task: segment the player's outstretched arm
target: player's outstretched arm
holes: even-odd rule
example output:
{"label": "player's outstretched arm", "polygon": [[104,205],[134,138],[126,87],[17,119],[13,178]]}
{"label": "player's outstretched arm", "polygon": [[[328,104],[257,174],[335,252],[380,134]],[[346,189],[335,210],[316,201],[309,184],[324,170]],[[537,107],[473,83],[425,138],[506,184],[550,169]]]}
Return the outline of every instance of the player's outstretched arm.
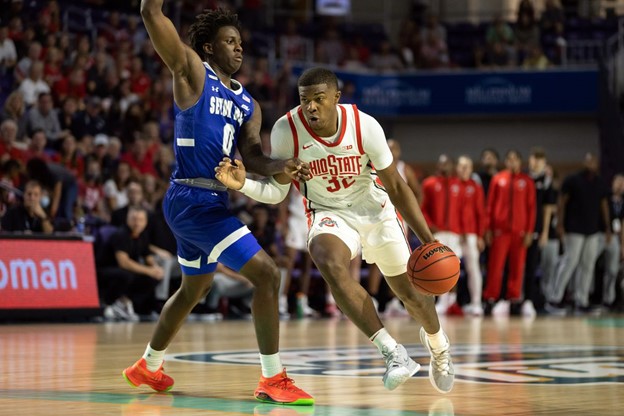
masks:
{"label": "player's outstretched arm", "polygon": [[206,71],[198,54],[181,40],[171,20],[164,15],[162,10],[163,0],[141,0],[141,15],[147,31],[155,49],[173,75],[174,81],[174,98],[179,107],[184,109],[193,105],[199,97],[202,91]]}
{"label": "player's outstretched arm", "polygon": [[291,179],[286,174],[282,173],[260,180],[255,180],[246,178],[246,171],[242,162],[238,160],[231,161],[229,158],[223,158],[217,167],[215,167],[215,175],[217,179],[230,189],[236,190],[259,202],[270,204],[276,204],[282,202],[289,192]]}
{"label": "player's outstretched arm", "polygon": [[376,171],[383,184],[387,192],[392,203],[398,210],[422,243],[425,244],[434,241],[434,238],[421,211],[417,200],[411,189],[397,171],[395,163],[394,162],[385,169]]}

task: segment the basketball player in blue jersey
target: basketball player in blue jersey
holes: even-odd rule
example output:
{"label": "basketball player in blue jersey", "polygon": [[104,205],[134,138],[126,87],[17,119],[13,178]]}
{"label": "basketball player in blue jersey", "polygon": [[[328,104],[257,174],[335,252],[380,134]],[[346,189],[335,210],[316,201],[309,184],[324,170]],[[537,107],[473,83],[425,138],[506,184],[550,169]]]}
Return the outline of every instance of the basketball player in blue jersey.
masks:
{"label": "basketball player in blue jersey", "polygon": [[[349,262],[361,251],[365,260],[378,266],[393,291],[404,304],[410,315],[421,324],[420,340],[430,353],[429,378],[434,388],[441,393],[450,393],[454,383],[454,369],[450,353],[450,343],[439,322],[432,297],[418,293],[410,283],[406,273],[410,251],[401,222],[397,216],[397,209],[423,244],[432,243],[434,238],[424,218],[414,193],[401,177],[380,125],[374,118],[351,105],[338,104],[340,93],[335,73],[323,68],[310,68],[298,80],[300,104],[276,122],[271,133],[271,155],[278,157],[298,157],[309,164],[311,178],[305,182],[293,181],[304,197],[309,226],[308,245],[311,257],[329,286],[338,306],[373,343],[386,361],[386,371],[382,379],[386,388],[392,391],[410,378],[421,367],[408,356],[406,349],[387,332],[377,314],[371,298],[361,285],[349,275]],[[218,179],[227,186],[261,202],[277,203],[285,198],[290,186],[290,179],[283,174],[257,181],[246,178],[243,164],[225,158],[216,169]]]}
{"label": "basketball player in blue jersey", "polygon": [[166,349],[191,310],[209,291],[218,261],[242,274],[255,285],[252,309],[263,374],[254,395],[260,401],[301,405],[313,404],[314,398],[295,386],[282,366],[278,351],[279,337],[278,301],[280,277],[276,264],[261,248],[246,226],[228,211],[228,190],[215,179],[215,168],[224,156],[233,157],[236,147],[250,170],[265,175],[285,174],[294,179],[306,180],[308,167],[293,157],[286,161],[269,159],[261,152],[260,137],[261,113],[258,104],[241,85],[230,77],[241,67],[243,52],[237,16],[225,10],[206,11],[198,16],[189,31],[190,47],[181,41],[173,24],[162,12],[163,0],[142,0],[141,14],[154,47],[173,75],[175,111],[175,136],[174,143],[177,166],[172,175],[171,184],[163,203],[164,215],[177,240],[179,261],[184,275],[180,289],[167,301],[143,357],[122,373],[131,386],[146,384],[157,391],[166,391],[172,388],[174,380],[163,372],[162,366]]}

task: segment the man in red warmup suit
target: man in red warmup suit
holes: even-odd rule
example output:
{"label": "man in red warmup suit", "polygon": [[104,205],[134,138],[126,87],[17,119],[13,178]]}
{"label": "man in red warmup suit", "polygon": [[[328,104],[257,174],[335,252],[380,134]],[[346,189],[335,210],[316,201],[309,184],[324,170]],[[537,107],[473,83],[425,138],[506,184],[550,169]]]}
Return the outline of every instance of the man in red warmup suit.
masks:
{"label": "man in red warmup suit", "polygon": [[[454,174],[453,160],[443,153],[439,157],[437,167],[437,174],[424,179],[422,187],[423,193],[422,211],[435,238],[452,249],[458,257],[462,257],[462,249],[460,239],[461,229],[460,212],[461,194],[460,196],[461,182]],[[455,304],[456,294],[452,292],[439,297],[436,308],[439,314],[445,314]],[[461,313],[461,310],[456,304],[451,311]]]}
{"label": "man in red warmup suit", "polygon": [[[506,169],[494,176],[490,185],[487,204],[487,211],[489,228],[486,234],[486,242],[491,245],[489,255],[486,284],[483,296],[486,301],[486,313],[507,315],[510,308],[521,306],[523,278],[527,246],[531,244],[536,215],[535,188],[533,180],[527,175],[521,172],[522,159],[520,153],[515,150],[510,150],[507,154],[505,159]],[[494,302],[500,298],[503,272],[507,260],[509,260],[507,285],[505,299],[512,302],[501,301],[494,307]]]}

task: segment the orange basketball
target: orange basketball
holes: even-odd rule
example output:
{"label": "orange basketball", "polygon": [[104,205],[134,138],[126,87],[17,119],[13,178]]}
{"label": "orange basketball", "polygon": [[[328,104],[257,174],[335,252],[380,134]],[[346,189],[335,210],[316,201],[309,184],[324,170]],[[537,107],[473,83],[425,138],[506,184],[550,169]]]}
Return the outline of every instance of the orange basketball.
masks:
{"label": "orange basketball", "polygon": [[415,289],[424,294],[429,295],[440,295],[448,292],[454,287],[458,280],[460,272],[460,260],[450,248],[438,242],[433,242],[424,245],[415,250],[410,257],[408,263],[407,273],[411,283]]}

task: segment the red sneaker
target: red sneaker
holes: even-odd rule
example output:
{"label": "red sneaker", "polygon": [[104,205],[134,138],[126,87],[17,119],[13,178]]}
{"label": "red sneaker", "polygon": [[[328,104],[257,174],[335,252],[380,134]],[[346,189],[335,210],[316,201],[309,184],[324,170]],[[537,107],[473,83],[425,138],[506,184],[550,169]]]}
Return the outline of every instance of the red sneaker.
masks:
{"label": "red sneaker", "polygon": [[448,308],[446,314],[450,316],[464,316],[464,314],[463,310],[456,301]]}
{"label": "red sneaker", "polygon": [[270,378],[261,377],[257,388],[254,394],[255,398],[260,401],[270,403],[280,403],[294,405],[314,405],[314,398],[301,389],[294,385],[294,380],[288,377],[284,368],[283,372],[276,375]]}
{"label": "red sneaker", "polygon": [[133,365],[125,369],[122,374],[129,384],[134,387],[138,387],[143,384],[146,384],[154,390],[160,392],[165,392],[170,390],[173,386],[174,380],[163,372],[163,365],[157,370],[151,373],[147,368],[145,359],[142,358]]}

